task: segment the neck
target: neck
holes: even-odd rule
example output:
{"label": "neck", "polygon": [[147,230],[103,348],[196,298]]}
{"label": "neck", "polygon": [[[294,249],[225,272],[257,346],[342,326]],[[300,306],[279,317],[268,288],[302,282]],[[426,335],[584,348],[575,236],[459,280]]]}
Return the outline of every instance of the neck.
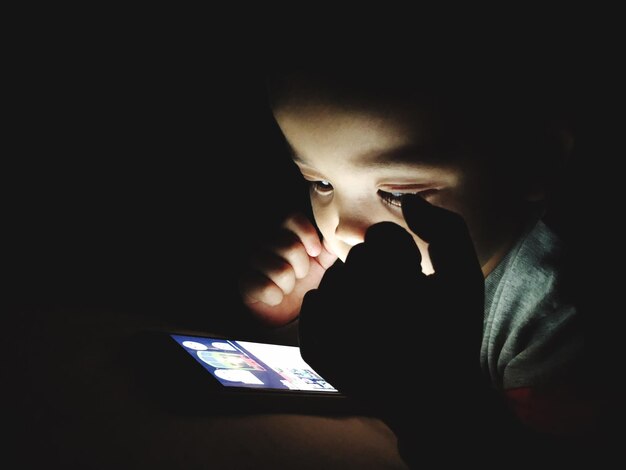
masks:
{"label": "neck", "polygon": [[501,242],[495,245],[495,247],[487,258],[481,262],[481,268],[485,279],[498,265],[517,241],[527,223],[529,222],[529,218],[519,222],[510,224],[505,231],[505,236],[501,237]]}
{"label": "neck", "polygon": [[514,244],[514,240],[511,240],[497,248],[489,258],[482,265],[481,269],[485,278],[495,269],[500,262],[505,256]]}

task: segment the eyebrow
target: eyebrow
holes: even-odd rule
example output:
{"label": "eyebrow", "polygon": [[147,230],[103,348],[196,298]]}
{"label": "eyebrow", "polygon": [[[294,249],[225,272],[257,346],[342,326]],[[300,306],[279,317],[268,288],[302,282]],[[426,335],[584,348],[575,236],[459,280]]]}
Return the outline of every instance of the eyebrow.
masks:
{"label": "eyebrow", "polygon": [[[355,162],[358,167],[367,168],[379,168],[391,165],[403,165],[418,166],[431,165],[435,163],[441,163],[441,158],[445,153],[442,148],[437,148],[432,145],[407,145],[383,151],[373,151],[358,155],[353,157]],[[290,144],[289,147],[292,158],[295,162],[310,166],[306,159],[299,154]]]}

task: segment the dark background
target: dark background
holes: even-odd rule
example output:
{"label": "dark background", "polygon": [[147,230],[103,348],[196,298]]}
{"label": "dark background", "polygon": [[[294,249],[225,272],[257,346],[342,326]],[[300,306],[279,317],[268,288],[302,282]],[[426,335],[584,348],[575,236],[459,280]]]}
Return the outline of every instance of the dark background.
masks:
{"label": "dark background", "polygon": [[9,301],[15,306],[130,309],[207,325],[228,318],[228,308],[237,309],[236,276],[252,248],[292,209],[306,202],[302,180],[289,158],[267,105],[261,63],[250,60],[240,63],[211,55],[199,56],[197,48],[187,49],[181,44],[128,42],[78,45],[72,40],[71,46],[38,44],[38,57],[31,59],[19,93],[20,103],[15,120],[19,122],[18,137],[8,156],[8,247]]}
{"label": "dark background", "polygon": [[[221,47],[216,37],[197,42],[183,34],[145,34],[140,27],[135,35],[101,27],[93,35],[86,26],[21,39],[12,76],[15,80],[4,175],[6,192],[5,243],[6,299],[15,313],[29,308],[138,311],[204,327],[225,323],[233,326],[246,319],[237,294],[236,277],[252,249],[268,235],[291,209],[307,206],[306,190],[296,169],[290,160],[267,104],[263,76],[270,54],[275,61],[281,50],[265,55],[251,52],[251,48]],[[601,47],[577,49],[577,43],[564,43],[554,56],[564,65],[556,66],[550,55],[534,62],[527,59],[535,49],[519,54],[519,59],[557,75],[567,89],[569,110],[576,146],[549,219],[572,248],[579,292],[583,293],[601,337],[615,318],[614,305],[619,299],[621,277],[607,274],[622,264],[621,238],[616,229],[623,211],[620,205],[621,174],[613,167],[619,147],[615,142],[617,83]],[[507,64],[518,60],[512,51]]]}
{"label": "dark background", "polygon": [[[191,37],[163,22],[146,31],[143,24],[131,25],[122,35],[115,22],[100,24],[94,33],[88,20],[77,27],[52,26],[33,34],[28,30],[12,36],[8,46],[16,57],[6,66],[13,83],[7,90],[11,100],[3,159],[3,272],[3,328],[9,337],[7,363],[13,369],[7,376],[21,398],[7,401],[24,436],[16,450],[50,463],[50,454],[39,450],[51,449],[63,456],[84,453],[86,462],[93,458],[92,447],[116,458],[130,441],[140,456],[167,453],[172,436],[137,446],[135,429],[154,431],[157,427],[142,414],[136,420],[146,426],[128,428],[125,413],[141,407],[121,399],[129,394],[125,368],[116,362],[121,337],[144,321],[134,321],[135,314],[156,317],[168,324],[202,331],[237,330],[250,322],[237,295],[236,277],[254,246],[265,238],[291,208],[306,207],[305,189],[286,152],[267,106],[263,82],[264,56],[237,49],[229,37]],[[595,383],[602,394],[608,389],[616,401],[607,400],[610,413],[623,398],[620,327],[623,314],[623,240],[619,228],[623,219],[621,157],[617,79],[601,45],[587,44],[584,50],[573,45],[563,74],[570,90],[575,149],[550,221],[569,243],[575,294],[590,328]],[[191,449],[206,458],[205,442]],[[114,453],[109,448],[111,435],[120,440]],[[496,54],[493,64],[498,67],[502,56]]]}

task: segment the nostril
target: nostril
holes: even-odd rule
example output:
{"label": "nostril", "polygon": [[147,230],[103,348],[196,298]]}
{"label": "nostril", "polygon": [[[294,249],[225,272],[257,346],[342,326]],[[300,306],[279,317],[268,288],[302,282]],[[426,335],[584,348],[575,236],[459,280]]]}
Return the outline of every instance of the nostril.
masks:
{"label": "nostril", "polygon": [[339,236],[338,234],[337,238],[341,241],[347,245],[352,246],[354,246],[364,241],[363,237],[349,236]]}
{"label": "nostril", "polygon": [[371,226],[366,215],[361,213],[356,213],[349,215],[344,215],[339,217],[335,230],[335,237],[343,243],[351,247],[363,242],[368,228]]}

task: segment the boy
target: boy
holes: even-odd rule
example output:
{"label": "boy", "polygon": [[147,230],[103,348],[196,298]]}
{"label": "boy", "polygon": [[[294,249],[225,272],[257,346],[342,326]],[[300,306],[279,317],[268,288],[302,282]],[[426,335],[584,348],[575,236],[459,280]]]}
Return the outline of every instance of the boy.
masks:
{"label": "boy", "polygon": [[[570,143],[543,94],[529,85],[525,90],[507,88],[514,84],[502,78],[463,78],[463,85],[437,77],[415,76],[396,71],[389,75],[354,70],[346,74],[300,71],[274,75],[268,82],[272,111],[304,178],[308,181],[315,225],[300,213],[288,217],[274,243],[258,253],[240,282],[244,302],[255,315],[269,325],[282,326],[300,317],[300,342],[305,359],[339,388],[378,407],[398,434],[403,455],[409,463],[415,461],[414,426],[420,421],[442,440],[449,440],[451,428],[458,442],[478,424],[490,427],[490,436],[508,444],[531,429],[544,436],[578,433],[586,424],[587,409],[579,397],[577,373],[583,347],[579,316],[568,298],[560,271],[563,250],[555,234],[540,220],[546,206],[549,185]],[[371,368],[384,368],[395,377],[418,377],[420,390],[391,390],[368,379]],[[376,342],[392,342],[392,361],[370,356],[367,365],[354,366]]]}

